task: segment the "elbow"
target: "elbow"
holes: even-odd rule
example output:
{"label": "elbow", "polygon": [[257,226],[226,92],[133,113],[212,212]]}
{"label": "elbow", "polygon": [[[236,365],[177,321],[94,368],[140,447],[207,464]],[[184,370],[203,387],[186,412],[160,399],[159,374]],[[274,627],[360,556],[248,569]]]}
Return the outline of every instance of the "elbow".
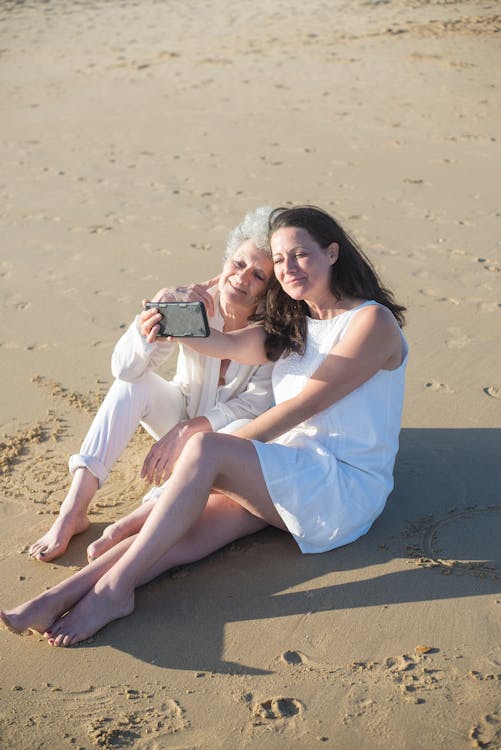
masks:
{"label": "elbow", "polygon": [[116,362],[112,358],[111,367],[111,372],[114,378],[128,382],[134,381],[134,373],[123,363]]}

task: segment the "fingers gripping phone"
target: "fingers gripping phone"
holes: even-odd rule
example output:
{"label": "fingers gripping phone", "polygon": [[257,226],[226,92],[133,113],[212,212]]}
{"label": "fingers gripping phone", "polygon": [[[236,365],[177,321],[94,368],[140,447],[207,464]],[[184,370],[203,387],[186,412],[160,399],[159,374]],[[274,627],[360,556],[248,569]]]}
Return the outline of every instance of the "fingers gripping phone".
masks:
{"label": "fingers gripping phone", "polygon": [[210,333],[207,318],[205,307],[202,302],[147,302],[145,306],[146,309],[156,308],[162,317],[158,324],[160,327],[158,334],[159,337],[166,337],[171,336],[180,338],[197,337],[208,337]]}

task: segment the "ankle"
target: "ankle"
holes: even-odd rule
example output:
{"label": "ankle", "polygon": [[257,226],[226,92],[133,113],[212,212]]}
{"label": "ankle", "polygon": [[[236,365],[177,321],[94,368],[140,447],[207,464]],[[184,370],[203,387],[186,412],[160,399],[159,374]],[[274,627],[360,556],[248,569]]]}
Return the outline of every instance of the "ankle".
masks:
{"label": "ankle", "polygon": [[82,520],[87,519],[87,504],[83,505],[71,501],[67,502],[67,498],[62,504],[59,511],[58,520],[65,522],[69,522],[77,520]]}

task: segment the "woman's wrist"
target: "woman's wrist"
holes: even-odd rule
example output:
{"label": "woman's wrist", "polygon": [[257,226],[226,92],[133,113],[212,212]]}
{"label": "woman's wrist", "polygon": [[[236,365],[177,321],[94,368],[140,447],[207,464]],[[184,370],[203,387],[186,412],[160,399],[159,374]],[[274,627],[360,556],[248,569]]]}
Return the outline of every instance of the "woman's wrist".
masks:
{"label": "woman's wrist", "polygon": [[199,432],[212,432],[212,428],[211,424],[207,418],[203,416],[198,416],[191,419],[184,421],[180,423],[181,429],[181,435],[188,437]]}

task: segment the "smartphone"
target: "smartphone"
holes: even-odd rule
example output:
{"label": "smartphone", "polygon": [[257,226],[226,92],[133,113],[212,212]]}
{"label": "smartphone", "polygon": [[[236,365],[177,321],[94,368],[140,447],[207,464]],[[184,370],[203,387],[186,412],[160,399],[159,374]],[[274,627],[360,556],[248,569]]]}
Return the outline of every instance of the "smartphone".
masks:
{"label": "smartphone", "polygon": [[207,318],[205,306],[202,302],[146,302],[146,309],[156,308],[162,317],[158,324],[160,327],[158,334],[159,337],[166,337],[171,336],[180,338],[191,337],[208,337],[210,333]]}

